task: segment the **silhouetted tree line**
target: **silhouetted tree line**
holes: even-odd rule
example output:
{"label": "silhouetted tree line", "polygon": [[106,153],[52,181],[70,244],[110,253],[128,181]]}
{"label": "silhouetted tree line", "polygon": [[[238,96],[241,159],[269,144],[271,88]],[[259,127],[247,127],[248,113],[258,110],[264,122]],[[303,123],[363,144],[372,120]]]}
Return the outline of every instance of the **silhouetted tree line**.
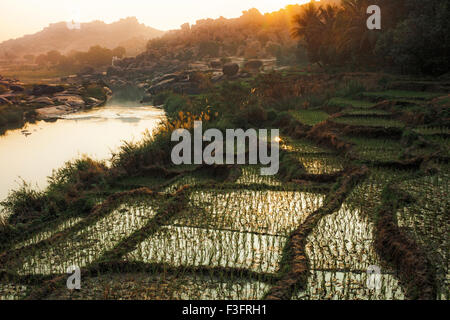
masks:
{"label": "silhouetted tree line", "polygon": [[[300,13],[294,17],[295,25],[292,29],[292,35],[300,40],[300,44],[306,47],[310,61],[323,65],[373,65],[398,68],[401,72],[439,75],[450,72],[450,1],[432,0],[342,0],[340,5],[320,5],[312,2],[306,5]],[[381,30],[368,30],[366,23],[368,18],[367,7],[376,4],[381,8]]]}
{"label": "silhouetted tree line", "polygon": [[[101,67],[111,65],[113,56],[121,58],[125,55],[126,51],[123,47],[118,47],[113,50],[96,45],[98,46],[93,46],[86,52],[76,51],[72,51],[65,55],[62,54],[58,51],[54,50],[50,51],[45,54],[38,55],[34,60],[35,63],[42,67],[55,67],[62,70],[76,71],[86,67],[98,68]],[[31,61],[33,57],[27,57]]]}
{"label": "silhouetted tree line", "polygon": [[295,63],[304,50],[298,47],[297,43],[290,35],[289,31],[292,26],[292,17],[301,10],[301,5],[291,5],[276,12],[263,14],[254,8],[243,12],[242,16],[238,18],[228,19],[221,17],[217,19],[205,19],[196,21],[194,25],[186,24],[182,25],[180,29],[171,31],[159,38],[150,40],[147,45],[147,51],[143,55],[152,60],[157,60],[161,59],[186,61],[207,58],[222,58],[232,56],[240,56],[249,59],[272,57],[277,57],[281,63]]}

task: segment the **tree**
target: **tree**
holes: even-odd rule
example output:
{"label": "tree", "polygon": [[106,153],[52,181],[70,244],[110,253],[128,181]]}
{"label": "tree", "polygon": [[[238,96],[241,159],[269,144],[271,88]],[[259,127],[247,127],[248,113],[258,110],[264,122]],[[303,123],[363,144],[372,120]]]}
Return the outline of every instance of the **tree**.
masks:
{"label": "tree", "polygon": [[123,58],[124,57],[126,53],[126,49],[123,47],[121,46],[119,46],[115,48],[112,51],[112,55],[119,58]]}
{"label": "tree", "polygon": [[35,60],[36,64],[37,64],[42,67],[43,66],[47,65],[47,55],[45,54],[40,54]]}
{"label": "tree", "polygon": [[219,55],[220,49],[220,45],[218,42],[214,41],[204,41],[199,44],[199,55],[201,56],[218,57]]}
{"label": "tree", "polygon": [[29,63],[33,63],[35,60],[35,56],[32,54],[27,54],[22,57]]}
{"label": "tree", "polygon": [[348,56],[352,56],[356,59],[364,58],[368,61],[368,57],[373,57],[373,53],[379,33],[373,30],[369,30],[366,25],[367,17],[368,19],[367,9],[374,1],[362,0],[343,0],[342,5],[343,9],[340,11],[339,20],[339,28],[340,32],[337,33],[337,51],[343,55]]}
{"label": "tree", "polygon": [[97,45],[90,48],[85,58],[86,58],[87,65],[88,64],[94,67],[99,67],[109,65],[111,64],[113,55],[112,50],[105,48],[102,47]]}
{"label": "tree", "polygon": [[333,61],[336,56],[335,44],[336,24],[338,12],[338,8],[334,6],[328,5],[324,7],[318,7],[315,3],[311,2],[305,6],[302,12],[294,17],[294,26],[291,33],[294,38],[301,39],[303,40],[306,46],[309,58],[311,62],[320,64],[323,63],[327,64]]}
{"label": "tree", "polygon": [[402,72],[415,73],[421,73],[439,75],[450,72],[450,34],[450,5],[448,1],[421,0],[407,0],[405,4],[402,19],[392,28],[383,33],[376,45],[376,53],[381,56],[385,57],[387,62],[390,62],[392,66],[398,67]]}
{"label": "tree", "polygon": [[48,52],[47,53],[47,62],[53,65],[55,65],[59,63],[61,58],[62,58],[62,54],[58,51],[57,50],[53,50]]}
{"label": "tree", "polygon": [[304,39],[305,44],[307,48],[308,53],[308,57],[312,63],[320,63],[320,57],[319,53],[321,44],[321,40],[320,39],[322,35],[321,33],[319,13],[316,4],[312,2],[306,5],[304,10],[299,14],[294,17],[294,26],[291,33],[294,38],[300,39]]}

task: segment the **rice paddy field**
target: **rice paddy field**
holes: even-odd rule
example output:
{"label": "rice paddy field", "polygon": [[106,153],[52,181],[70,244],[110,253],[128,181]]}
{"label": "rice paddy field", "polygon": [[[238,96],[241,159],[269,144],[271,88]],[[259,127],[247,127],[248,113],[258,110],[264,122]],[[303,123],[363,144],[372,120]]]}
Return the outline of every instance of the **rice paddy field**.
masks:
{"label": "rice paddy field", "polygon": [[[334,97],[326,105],[342,108],[336,115],[327,113],[326,108],[289,111],[290,116],[309,128],[302,134],[282,133],[281,152],[290,156],[290,168],[296,175],[287,177],[280,171],[276,176],[260,176],[260,166],[248,165],[223,166],[220,173],[197,166],[175,172],[169,177],[146,175],[121,177],[111,189],[97,192],[92,210],[35,224],[27,233],[16,235],[0,252],[0,299],[229,299],[346,300],[449,299],[450,212],[448,150],[448,125],[418,124],[407,122],[394,102],[401,99],[409,99],[425,105],[440,95],[435,93],[387,90],[382,92],[365,92],[354,97]],[[73,265],[81,268],[81,290],[66,289],[67,268]],[[378,102],[387,100],[394,106],[390,109],[380,108]],[[374,265],[378,271],[375,275],[369,272]]]}

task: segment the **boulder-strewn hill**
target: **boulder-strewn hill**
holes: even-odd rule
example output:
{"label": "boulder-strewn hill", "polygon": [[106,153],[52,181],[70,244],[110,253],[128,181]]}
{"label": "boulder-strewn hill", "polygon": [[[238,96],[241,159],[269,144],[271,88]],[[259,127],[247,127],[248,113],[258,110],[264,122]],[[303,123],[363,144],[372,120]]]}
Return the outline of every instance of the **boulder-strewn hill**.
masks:
{"label": "boulder-strewn hill", "polygon": [[99,21],[87,23],[81,23],[79,29],[75,28],[72,29],[68,28],[67,23],[63,22],[52,24],[37,33],[6,41],[0,43],[0,57],[11,56],[21,58],[25,55],[30,54],[36,55],[53,50],[57,50],[63,53],[69,53],[71,50],[84,51],[88,50],[91,46],[98,45],[112,49],[120,45],[124,46],[130,54],[134,54],[138,53],[140,46],[142,51],[145,50],[145,43],[150,39],[161,36],[164,32],[139,23],[135,17],[131,17],[109,24]]}
{"label": "boulder-strewn hill", "polygon": [[[135,67],[146,67],[145,62],[153,63],[157,61],[169,61],[173,65],[178,61],[194,61],[206,58],[221,58],[231,56],[243,57],[249,59],[255,59],[275,57],[282,63],[288,64],[303,54],[298,48],[298,40],[293,38],[291,34],[293,23],[293,18],[304,9],[304,5],[295,4],[271,13],[262,14],[255,8],[244,11],[240,17],[227,19],[223,17],[216,19],[202,19],[191,25],[187,23],[183,24],[180,29],[169,31],[159,38],[150,40],[147,45],[147,50],[133,59],[124,59],[121,64],[122,68],[128,65]],[[322,0],[317,4],[324,5],[330,4],[338,5],[341,0]]]}

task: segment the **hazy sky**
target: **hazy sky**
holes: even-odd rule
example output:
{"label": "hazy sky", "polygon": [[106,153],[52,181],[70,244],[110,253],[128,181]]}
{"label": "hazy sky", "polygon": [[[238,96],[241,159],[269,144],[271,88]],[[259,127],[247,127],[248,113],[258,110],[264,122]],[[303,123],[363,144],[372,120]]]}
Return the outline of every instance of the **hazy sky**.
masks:
{"label": "hazy sky", "polygon": [[263,13],[275,11],[284,7],[288,4],[303,3],[310,0],[201,0],[101,0],[0,0],[0,42],[6,40],[37,32],[46,27],[50,23],[73,20],[81,22],[89,22],[95,20],[102,20],[108,23],[130,16],[136,16],[141,23],[163,30],[175,29],[185,22],[194,23],[197,19],[208,18],[217,18],[221,16],[228,18],[240,16],[242,11],[254,7],[258,9]]}

